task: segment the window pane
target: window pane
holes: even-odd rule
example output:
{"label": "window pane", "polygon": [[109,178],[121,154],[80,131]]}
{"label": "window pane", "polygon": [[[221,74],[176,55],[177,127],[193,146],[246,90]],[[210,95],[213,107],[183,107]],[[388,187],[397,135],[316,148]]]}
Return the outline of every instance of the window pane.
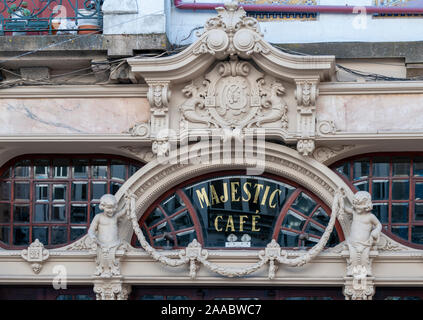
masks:
{"label": "window pane", "polygon": [[48,201],[49,199],[49,185],[43,184],[36,184],[35,187],[35,199],[38,201]]}
{"label": "window pane", "polygon": [[408,241],[408,226],[392,226],[391,231],[392,229],[392,233],[403,239]]}
{"label": "window pane", "polygon": [[1,182],[0,185],[0,200],[5,201],[11,200],[10,199],[10,182]]}
{"label": "window pane", "polygon": [[88,192],[87,183],[88,182],[73,182],[72,185],[72,200],[75,201],[87,201],[88,199],[87,190]]}
{"label": "window pane", "polygon": [[393,180],[392,183],[392,199],[395,200],[408,200],[409,198],[409,181],[407,180]]}
{"label": "window pane", "polygon": [[185,247],[196,238],[196,235],[195,230],[189,230],[191,231],[187,231],[176,234],[177,241],[179,246]]}
{"label": "window pane", "polygon": [[137,171],[141,168],[140,166],[132,165],[130,165],[129,168],[129,177],[130,177]]}
{"label": "window pane", "polygon": [[367,180],[365,181],[358,182],[353,184],[357,189],[359,191],[367,191],[368,193],[369,189],[369,185]]}
{"label": "window pane", "polygon": [[52,205],[52,221],[66,222],[66,205],[62,204],[56,204]]}
{"label": "window pane", "polygon": [[11,177],[11,168],[6,168],[1,175],[0,178],[6,179]]}
{"label": "window pane", "polygon": [[70,241],[73,241],[81,237],[82,236],[87,232],[87,228],[85,227],[71,227],[70,230]]}
{"label": "window pane", "polygon": [[91,187],[92,188],[91,195],[91,200],[99,200],[101,197],[102,196],[107,193],[107,183],[105,182],[92,182]]}
{"label": "window pane", "polygon": [[69,161],[66,159],[55,159],[53,162],[53,166],[54,178],[66,178],[68,177],[68,173]]}
{"label": "window pane", "polygon": [[53,226],[51,229],[51,243],[52,245],[63,244],[67,242],[67,227],[63,226]]}
{"label": "window pane", "polygon": [[20,226],[18,227],[14,227],[13,232],[13,244],[16,245],[29,245],[29,227],[24,227]]}
{"label": "window pane", "polygon": [[110,185],[110,190],[111,188],[110,193],[114,195],[115,195],[119,189],[122,185],[121,183],[113,182],[111,182]]}
{"label": "window pane", "polygon": [[71,207],[71,223],[87,223],[87,205],[83,204],[72,204]]}
{"label": "window pane", "polygon": [[45,179],[49,177],[49,160],[36,160],[34,164],[35,164],[34,169],[34,174],[36,179]]}
{"label": "window pane", "polygon": [[311,222],[307,225],[305,232],[308,233],[318,236],[322,236],[324,229],[317,225]]}
{"label": "window pane", "polygon": [[179,230],[188,228],[193,226],[193,223],[189,214],[187,211],[185,211],[172,218],[172,223],[175,230]]}
{"label": "window pane", "polygon": [[6,223],[10,222],[10,204],[6,203],[1,203],[0,206],[0,223]]}
{"label": "window pane", "polygon": [[93,220],[94,216],[100,212],[102,211],[99,208],[99,204],[97,203],[92,203],[91,205],[90,222]]}
{"label": "window pane", "polygon": [[396,203],[392,204],[392,223],[401,223],[408,222],[409,212],[409,207],[408,203]]}
{"label": "window pane", "polygon": [[310,198],[310,197],[303,193],[301,193],[299,197],[296,199],[292,205],[292,209],[293,208],[297,210],[306,215],[308,215],[312,212],[316,205],[316,202]]}
{"label": "window pane", "polygon": [[165,218],[162,212],[159,208],[156,208],[147,218],[145,222],[146,226],[149,227],[153,226],[154,225]]}
{"label": "window pane", "polygon": [[327,225],[329,221],[329,217],[327,213],[321,208],[320,208],[314,213],[313,218],[314,220],[322,225],[326,226]]}
{"label": "window pane", "polygon": [[74,160],[73,163],[73,178],[78,179],[88,178],[88,160]]}
{"label": "window pane", "polygon": [[34,240],[37,239],[42,243],[45,245],[48,245],[48,227],[33,227],[32,230],[32,241],[36,241]]}
{"label": "window pane", "polygon": [[412,229],[412,237],[411,241],[414,243],[419,244],[423,244],[423,226],[413,226]]}
{"label": "window pane", "polygon": [[415,177],[416,176],[423,176],[423,157],[416,157],[415,159],[414,157],[414,162],[413,167]]}
{"label": "window pane", "polygon": [[0,226],[0,241],[1,241],[6,244],[9,244],[10,234],[10,227],[6,226]]}
{"label": "window pane", "polygon": [[152,236],[157,236],[164,233],[165,232],[169,232],[171,231],[169,226],[167,222],[163,222],[149,231]]}
{"label": "window pane", "polygon": [[126,167],[124,163],[122,161],[112,160],[111,165],[111,178],[113,179],[117,179],[123,181],[126,179]]}
{"label": "window pane", "polygon": [[30,176],[30,161],[28,160],[24,160],[26,161],[22,161],[16,164],[14,168],[14,177],[21,178],[31,177]]}
{"label": "window pane", "polygon": [[373,206],[373,212],[377,218],[378,218],[381,223],[387,223],[389,222],[388,217],[389,212],[388,203],[374,203]]}
{"label": "window pane", "polygon": [[373,180],[372,189],[372,200],[388,200],[389,198],[389,180]]}
{"label": "window pane", "polygon": [[95,160],[94,164],[92,166],[92,177],[96,179],[107,179],[107,160]]}
{"label": "window pane", "polygon": [[347,162],[336,168],[336,171],[340,173],[340,174],[346,176],[349,180],[350,176],[350,166],[349,162]]}
{"label": "window pane", "polygon": [[375,177],[389,177],[390,164],[389,163],[389,158],[374,158],[373,162],[372,171],[373,169],[372,176]]}
{"label": "window pane", "polygon": [[33,216],[34,221],[39,222],[45,222],[49,221],[49,205],[47,204],[35,204],[34,211],[34,218]]}
{"label": "window pane", "polygon": [[423,200],[423,182],[416,182],[415,185],[415,200]]}
{"label": "window pane", "polygon": [[14,189],[14,199],[17,200],[29,200],[30,198],[30,187],[29,183],[23,182],[15,182]]}
{"label": "window pane", "polygon": [[368,160],[363,160],[359,161],[356,161],[353,163],[354,179],[355,180],[366,178],[369,176],[369,171],[370,165]]}
{"label": "window pane", "polygon": [[292,229],[300,231],[303,227],[305,222],[305,218],[294,212],[290,210],[289,210],[287,215],[284,220],[282,226],[289,229]]}
{"label": "window pane", "polygon": [[161,203],[162,208],[163,208],[168,215],[171,215],[176,212],[184,208],[185,206],[184,202],[183,202],[177,194],[172,195],[172,196]]}
{"label": "window pane", "polygon": [[14,205],[14,221],[16,222],[20,222],[29,223],[30,219],[30,209],[29,205]]}
{"label": "window pane", "polygon": [[410,159],[408,158],[397,158],[392,160],[393,164],[392,162],[393,168],[393,176],[409,176],[410,172]]}
{"label": "window pane", "polygon": [[423,220],[423,203],[415,203],[415,207],[414,218],[416,220]]}
{"label": "window pane", "polygon": [[63,184],[58,184],[60,185],[55,184],[54,186],[53,184],[53,201],[66,201],[66,192],[67,186]]}

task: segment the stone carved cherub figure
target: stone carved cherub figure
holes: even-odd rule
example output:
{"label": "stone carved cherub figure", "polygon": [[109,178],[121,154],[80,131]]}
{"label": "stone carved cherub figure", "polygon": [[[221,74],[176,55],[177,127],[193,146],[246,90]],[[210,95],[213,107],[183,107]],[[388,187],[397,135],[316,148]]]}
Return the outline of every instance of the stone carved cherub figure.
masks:
{"label": "stone carved cherub figure", "polygon": [[89,236],[97,245],[96,271],[95,276],[111,277],[120,275],[120,271],[119,262],[115,255],[117,250],[122,243],[121,239],[119,238],[118,227],[119,220],[124,217],[128,210],[127,204],[121,210],[117,210],[118,205],[117,200],[114,195],[106,194],[100,198],[100,203],[99,208],[104,211],[95,216],[89,228],[88,233]]}
{"label": "stone carved cherub figure", "polygon": [[347,276],[354,276],[357,269],[362,277],[363,269],[367,275],[371,275],[370,252],[371,248],[378,243],[380,236],[382,226],[376,216],[371,213],[373,207],[370,194],[365,191],[359,191],[354,195],[353,202],[353,208],[351,209],[345,207],[344,211],[349,214],[352,214],[353,217],[350,234],[346,241],[349,251],[349,265],[347,271]]}

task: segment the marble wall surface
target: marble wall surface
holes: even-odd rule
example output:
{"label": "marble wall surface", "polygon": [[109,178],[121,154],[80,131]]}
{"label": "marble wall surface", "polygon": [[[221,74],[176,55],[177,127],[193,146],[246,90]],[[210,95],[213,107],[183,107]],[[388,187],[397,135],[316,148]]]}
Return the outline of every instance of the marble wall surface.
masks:
{"label": "marble wall surface", "polygon": [[41,134],[119,134],[127,131],[137,123],[147,122],[150,117],[149,105],[147,99],[141,98],[82,98],[78,99],[70,98],[52,98],[50,99],[0,99],[0,135]]}

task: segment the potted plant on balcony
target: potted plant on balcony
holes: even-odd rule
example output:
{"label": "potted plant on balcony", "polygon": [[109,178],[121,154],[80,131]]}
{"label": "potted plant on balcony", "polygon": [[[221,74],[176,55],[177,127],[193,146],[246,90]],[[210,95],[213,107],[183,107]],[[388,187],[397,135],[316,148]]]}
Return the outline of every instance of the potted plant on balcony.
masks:
{"label": "potted plant on balcony", "polygon": [[96,9],[96,1],[92,1],[85,7],[87,8],[82,8],[78,9],[77,21],[78,27],[78,34],[99,34],[100,26]]}
{"label": "potted plant on balcony", "polygon": [[[28,17],[32,14],[31,13],[29,9],[27,9],[28,5],[27,2],[22,2],[19,8],[16,4],[12,4],[8,10],[9,16],[9,18],[13,20],[7,24],[7,29],[18,30],[24,30],[27,24],[27,20],[23,17]],[[12,35],[26,34],[26,32],[20,31],[14,31]]]}

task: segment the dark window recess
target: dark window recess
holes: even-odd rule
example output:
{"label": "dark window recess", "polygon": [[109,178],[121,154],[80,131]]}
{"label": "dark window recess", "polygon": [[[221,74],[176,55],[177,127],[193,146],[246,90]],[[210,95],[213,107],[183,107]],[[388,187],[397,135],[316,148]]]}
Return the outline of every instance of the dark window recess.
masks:
{"label": "dark window recess", "polygon": [[21,248],[27,246],[37,239],[47,247],[61,246],[76,240],[86,234],[90,223],[95,214],[99,212],[99,200],[103,194],[110,193],[115,194],[125,181],[140,168],[143,164],[121,157],[102,155],[34,155],[20,157],[10,161],[0,169],[0,246],[6,248]]}
{"label": "dark window recess", "polygon": [[354,191],[366,190],[371,193],[374,207],[373,212],[383,225],[383,232],[402,243],[419,249],[423,249],[423,155],[419,153],[392,153],[388,154],[372,154],[357,156],[334,164],[331,168],[348,183]]}

